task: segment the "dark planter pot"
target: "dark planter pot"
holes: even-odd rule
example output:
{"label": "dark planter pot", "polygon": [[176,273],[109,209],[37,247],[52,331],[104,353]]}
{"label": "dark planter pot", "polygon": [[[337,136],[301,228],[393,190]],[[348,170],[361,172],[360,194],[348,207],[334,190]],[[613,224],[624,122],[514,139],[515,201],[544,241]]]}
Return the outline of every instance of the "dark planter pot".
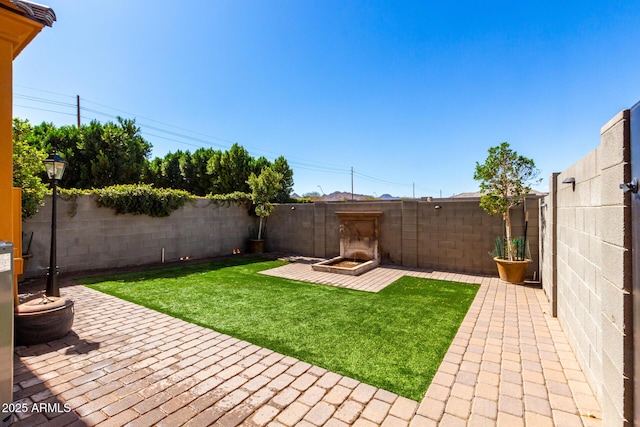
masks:
{"label": "dark planter pot", "polygon": [[50,301],[45,304],[41,299],[33,300],[19,305],[14,311],[14,336],[16,345],[29,345],[43,343],[58,339],[64,336],[70,331],[73,324],[74,316],[74,303],[66,298],[52,297],[46,297]]}
{"label": "dark planter pot", "polygon": [[496,262],[500,279],[507,282],[512,283],[523,283],[525,279],[527,267],[531,260],[517,261],[511,261],[494,257],[494,261]]}
{"label": "dark planter pot", "polygon": [[23,280],[24,276],[24,272],[26,272],[29,264],[29,261],[33,258],[33,254],[32,253],[22,254],[23,262],[23,274],[19,274],[18,277],[18,281],[20,282]]}
{"label": "dark planter pot", "polygon": [[250,239],[249,242],[249,249],[250,253],[256,254],[260,254],[264,252],[264,246],[265,240],[263,239],[257,240],[259,239]]}

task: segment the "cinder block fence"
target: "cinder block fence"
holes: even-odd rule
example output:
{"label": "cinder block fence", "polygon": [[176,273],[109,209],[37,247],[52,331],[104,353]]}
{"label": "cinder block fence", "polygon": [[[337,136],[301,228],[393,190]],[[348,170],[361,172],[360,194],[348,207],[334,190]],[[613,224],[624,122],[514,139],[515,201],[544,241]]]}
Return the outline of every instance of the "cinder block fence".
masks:
{"label": "cinder block fence", "polygon": [[[57,260],[61,272],[111,268],[157,263],[163,261],[174,261],[184,257],[199,258],[230,254],[236,249],[244,248],[255,222],[247,213],[246,209],[233,205],[229,206],[213,203],[204,199],[199,199],[174,212],[169,218],[154,218],[144,215],[116,215],[113,209],[97,207],[94,196],[81,196],[74,200],[58,199],[57,244]],[[31,248],[33,256],[27,268],[26,277],[46,274],[49,262],[49,253],[51,230],[51,212],[50,203],[46,203],[35,216],[24,222],[23,231],[29,234],[33,232]]]}
{"label": "cinder block fence", "polygon": [[[488,215],[479,205],[479,198],[446,198],[419,201],[415,200],[343,202],[322,202],[311,204],[280,204],[269,219],[267,246],[268,250],[325,258],[339,256],[339,218],[336,212],[382,212],[380,219],[380,242],[381,263],[386,264],[480,274],[496,275],[496,266],[489,254],[494,248],[494,238],[504,235],[502,217]],[[539,200],[532,196],[527,203],[529,218],[527,233],[533,261],[529,267],[529,277],[538,276],[538,242],[539,238],[538,213]],[[514,235],[524,235],[524,220],[523,207],[518,207],[513,210]]]}
{"label": "cinder block fence", "polygon": [[[622,192],[618,185],[631,179],[630,111],[625,109],[602,128],[599,146],[565,171],[551,175],[548,197],[528,199],[527,235],[533,260],[528,271],[528,278],[540,278],[552,308],[552,315],[557,316],[580,363],[602,406],[604,426],[632,425],[634,417],[634,365],[632,263],[632,225],[631,194]],[[326,258],[339,255],[339,212],[381,211],[379,245],[382,263],[457,272],[496,275],[496,269],[490,255],[495,237],[503,235],[501,218],[488,216],[479,206],[479,198],[314,203],[278,205],[269,220],[266,235],[268,251]],[[97,207],[92,196],[83,196],[74,201],[60,200],[58,220],[58,263],[62,272],[121,267],[176,260],[184,257],[197,258],[231,254],[237,249],[243,250],[255,231],[256,223],[243,207],[220,205],[201,199],[180,209],[167,218],[115,214],[111,209]],[[46,274],[49,252],[51,213],[48,202],[37,215],[24,223],[24,232],[34,232],[31,250],[34,254],[26,273],[26,277]],[[524,232],[524,208],[515,208],[514,212],[515,236]]]}
{"label": "cinder block fence", "polygon": [[[577,358],[600,401],[603,412],[603,426],[633,425],[633,327],[631,245],[631,228],[630,193],[625,193],[618,187],[621,183],[630,181],[630,153],[629,110],[625,110],[613,117],[601,130],[600,145],[562,173],[552,175],[550,179],[550,193],[544,200],[541,219],[542,237],[542,280],[544,289],[551,302],[553,314],[557,316]],[[576,184],[567,183],[574,178]]]}
{"label": "cinder block fence", "polygon": [[[486,214],[479,206],[479,198],[453,199],[346,202],[278,205],[268,220],[266,236],[266,251],[321,257],[339,256],[339,211],[371,211],[382,212],[380,219],[380,250],[382,263],[410,267],[430,268],[451,271],[496,275],[496,266],[488,252],[493,251],[494,239],[503,234],[502,218]],[[169,217],[161,218],[127,214],[117,216],[112,209],[97,207],[94,196],[81,196],[76,201],[60,200],[58,214],[58,263],[62,272],[141,265],[159,262],[162,258],[171,261],[186,257],[197,258],[232,254],[235,249],[245,250],[247,241],[256,230],[256,220],[242,207],[217,204],[201,199],[178,210]],[[32,251],[34,255],[27,269],[27,276],[47,274],[50,235],[51,213],[48,203],[32,218],[25,221],[24,232],[33,232]],[[529,213],[528,236],[533,262],[529,267],[529,277],[538,276],[538,198],[530,198],[527,207]],[[523,234],[523,209],[514,209],[515,235]]]}

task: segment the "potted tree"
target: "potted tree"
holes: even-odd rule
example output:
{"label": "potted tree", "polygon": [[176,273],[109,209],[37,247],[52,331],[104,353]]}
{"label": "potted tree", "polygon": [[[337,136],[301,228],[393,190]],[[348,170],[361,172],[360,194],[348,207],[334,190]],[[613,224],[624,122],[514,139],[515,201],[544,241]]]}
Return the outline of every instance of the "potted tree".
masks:
{"label": "potted tree", "polygon": [[494,258],[496,262],[501,280],[513,283],[520,283],[524,281],[527,267],[532,260],[528,258],[525,239],[513,239],[510,209],[520,203],[531,191],[530,183],[540,174],[533,160],[520,155],[512,149],[506,141],[497,146],[490,148],[484,164],[476,163],[474,179],[480,181],[480,189],[481,195],[480,206],[491,215],[502,214],[505,227],[505,237],[496,239],[496,249]]}
{"label": "potted tree", "polygon": [[271,202],[277,195],[282,185],[283,175],[275,171],[270,167],[264,167],[259,176],[252,172],[247,181],[248,184],[251,189],[251,193],[250,197],[255,209],[255,213],[259,218],[259,223],[257,235],[257,239],[250,239],[250,250],[254,253],[262,253],[264,249],[264,241],[263,236],[265,220],[272,212],[274,207]]}

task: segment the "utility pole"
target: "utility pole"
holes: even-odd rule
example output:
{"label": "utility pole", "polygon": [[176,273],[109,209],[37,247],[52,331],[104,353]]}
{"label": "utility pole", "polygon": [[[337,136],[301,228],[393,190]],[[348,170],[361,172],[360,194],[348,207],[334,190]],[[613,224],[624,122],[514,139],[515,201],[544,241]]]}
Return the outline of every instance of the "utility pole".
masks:
{"label": "utility pole", "polygon": [[80,97],[81,96],[77,95],[77,125],[78,129],[79,129],[81,125],[80,106]]}
{"label": "utility pole", "polygon": [[415,182],[413,182],[413,199],[415,199]]}
{"label": "utility pole", "polygon": [[354,174],[353,167],[351,167],[351,200],[354,200]]}

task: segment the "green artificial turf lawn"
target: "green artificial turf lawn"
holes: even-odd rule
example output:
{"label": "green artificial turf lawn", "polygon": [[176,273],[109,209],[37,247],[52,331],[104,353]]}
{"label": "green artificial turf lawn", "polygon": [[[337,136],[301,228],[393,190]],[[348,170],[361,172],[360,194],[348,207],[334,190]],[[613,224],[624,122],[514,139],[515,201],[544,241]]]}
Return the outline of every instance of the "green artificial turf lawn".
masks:
{"label": "green artificial turf lawn", "polygon": [[422,399],[478,289],[477,285],[417,278],[405,276],[378,293],[364,292],[261,275],[259,271],[283,265],[283,261],[268,261],[252,258],[234,258],[227,260],[104,277],[84,279],[80,282],[98,290],[115,296],[284,354],[418,401]]}

